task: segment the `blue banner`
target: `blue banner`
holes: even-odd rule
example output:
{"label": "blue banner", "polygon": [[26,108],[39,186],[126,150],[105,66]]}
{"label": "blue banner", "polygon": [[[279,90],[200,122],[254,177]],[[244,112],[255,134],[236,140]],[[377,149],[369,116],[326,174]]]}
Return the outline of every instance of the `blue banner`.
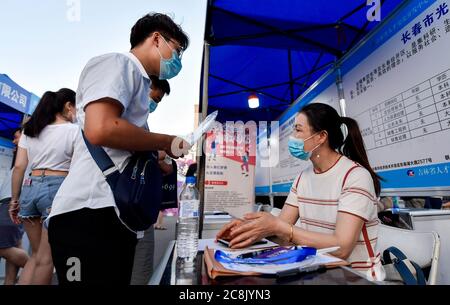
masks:
{"label": "blue banner", "polygon": [[23,113],[27,113],[29,103],[31,99],[31,93],[21,87],[13,81],[5,74],[0,74],[0,102],[9,106]]}
{"label": "blue banner", "polygon": [[382,188],[385,189],[414,188],[441,187],[448,187],[450,179],[450,162],[448,163],[444,163],[401,169],[378,172],[378,174],[386,181],[382,181]]}

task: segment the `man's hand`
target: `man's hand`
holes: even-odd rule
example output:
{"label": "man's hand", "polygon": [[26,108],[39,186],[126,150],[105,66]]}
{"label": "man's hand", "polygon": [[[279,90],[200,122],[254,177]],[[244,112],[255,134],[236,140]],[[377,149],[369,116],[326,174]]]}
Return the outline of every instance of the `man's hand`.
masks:
{"label": "man's hand", "polygon": [[165,158],[167,154],[165,151],[158,151],[158,159],[159,161],[163,161]]}

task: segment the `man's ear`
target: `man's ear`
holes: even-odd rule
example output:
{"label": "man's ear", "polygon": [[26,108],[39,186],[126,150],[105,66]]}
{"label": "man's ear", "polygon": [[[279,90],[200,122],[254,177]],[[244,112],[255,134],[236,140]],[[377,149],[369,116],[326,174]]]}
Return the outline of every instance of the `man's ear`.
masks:
{"label": "man's ear", "polygon": [[155,46],[158,47],[159,47],[159,45],[161,38],[161,34],[158,32],[153,32],[151,36],[150,36],[152,40],[153,44],[157,45]]}

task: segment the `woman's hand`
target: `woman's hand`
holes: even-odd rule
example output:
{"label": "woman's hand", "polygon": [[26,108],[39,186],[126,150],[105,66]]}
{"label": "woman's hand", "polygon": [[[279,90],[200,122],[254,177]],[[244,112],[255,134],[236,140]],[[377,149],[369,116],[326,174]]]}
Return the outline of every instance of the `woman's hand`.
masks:
{"label": "woman's hand", "polygon": [[216,236],[216,240],[221,239],[226,240],[230,240],[231,238],[231,231],[243,223],[243,221],[239,219],[236,219],[227,224],[218,232]]}
{"label": "woman's hand", "polygon": [[18,216],[18,214],[20,210],[19,202],[16,200],[12,200],[9,204],[9,215],[11,219],[14,224],[18,225],[21,223],[21,219]]}
{"label": "woman's hand", "polygon": [[230,248],[234,249],[247,247],[260,240],[268,236],[277,235],[280,222],[283,221],[269,213],[265,212],[259,212],[257,213],[251,213],[244,216],[245,221],[241,221],[240,225],[236,225],[229,228]]}

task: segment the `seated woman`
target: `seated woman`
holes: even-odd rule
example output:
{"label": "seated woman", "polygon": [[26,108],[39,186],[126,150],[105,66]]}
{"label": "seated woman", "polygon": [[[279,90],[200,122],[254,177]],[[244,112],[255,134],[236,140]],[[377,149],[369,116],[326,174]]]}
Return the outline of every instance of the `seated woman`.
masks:
{"label": "seated woman", "polygon": [[[370,166],[357,122],[350,118],[340,116],[334,108],[326,104],[314,103],[303,108],[296,118],[293,133],[288,142],[290,152],[295,158],[312,161],[295,179],[280,215],[276,217],[266,212],[246,214],[244,220],[235,220],[224,226],[216,238],[231,240],[231,248],[243,248],[267,236],[276,236],[290,243],[318,248],[341,247],[333,255],[348,261],[355,270],[362,272],[371,280],[383,280],[385,275],[380,259],[380,253],[376,250],[378,226],[377,209],[377,198],[380,193],[380,179]],[[347,127],[348,135],[345,139],[341,128],[343,123]],[[293,226],[299,218],[301,223],[300,227]]]}

